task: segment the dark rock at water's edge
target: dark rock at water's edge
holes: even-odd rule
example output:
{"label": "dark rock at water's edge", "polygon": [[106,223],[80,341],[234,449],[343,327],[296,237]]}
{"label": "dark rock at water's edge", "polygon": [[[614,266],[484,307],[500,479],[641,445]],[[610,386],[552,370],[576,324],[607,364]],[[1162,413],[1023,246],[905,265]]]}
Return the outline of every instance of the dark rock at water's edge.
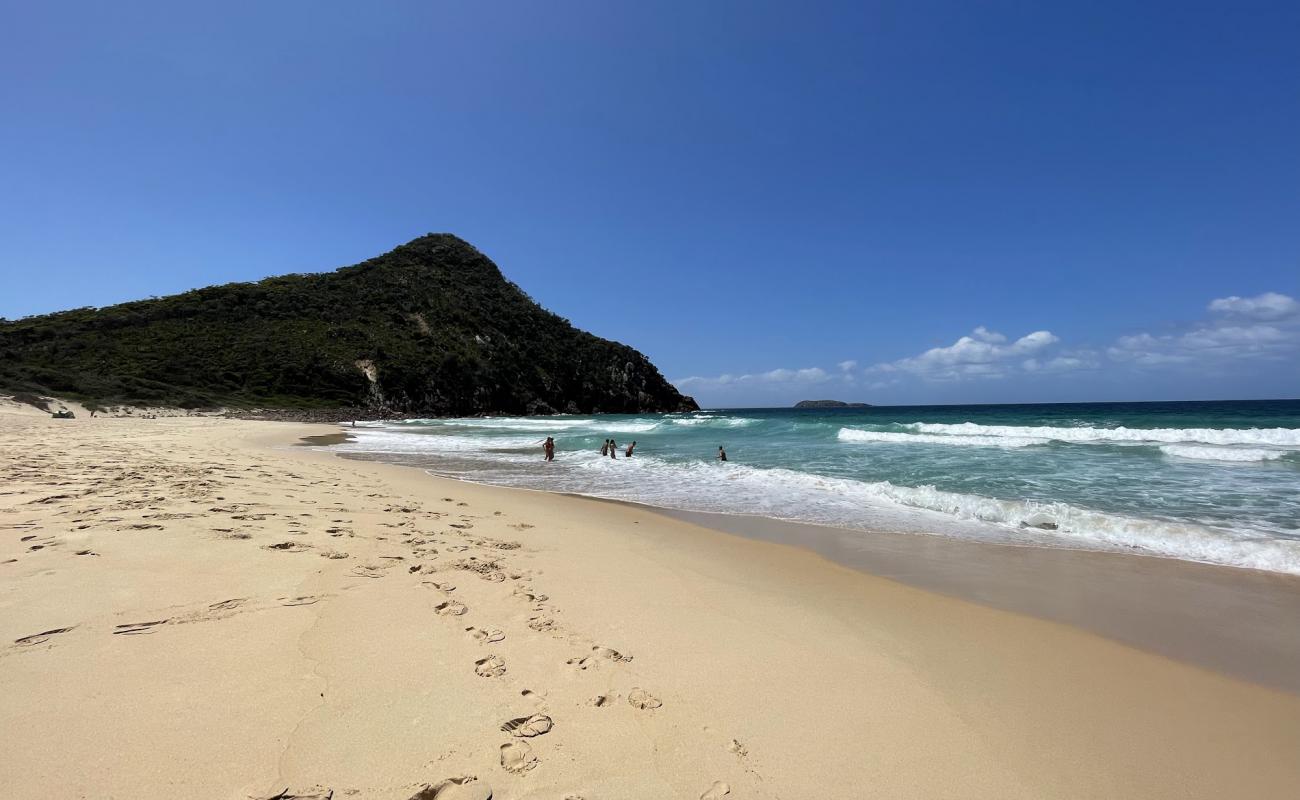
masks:
{"label": "dark rock at water's edge", "polygon": [[793,407],[797,409],[816,409],[839,408],[867,408],[871,406],[865,403],[849,402],[834,400],[805,400],[797,402]]}
{"label": "dark rock at water's edge", "polygon": [[265,417],[283,413],[335,420],[490,414],[635,413],[697,410],[694,400],[679,393],[639,351],[586,333],[537,305],[478,250],[451,234],[429,234],[361,264],[326,273],[285,275],[253,283],[236,283],[98,309],[88,308],[0,323],[0,389],[87,399],[102,403],[193,408],[222,406]]}

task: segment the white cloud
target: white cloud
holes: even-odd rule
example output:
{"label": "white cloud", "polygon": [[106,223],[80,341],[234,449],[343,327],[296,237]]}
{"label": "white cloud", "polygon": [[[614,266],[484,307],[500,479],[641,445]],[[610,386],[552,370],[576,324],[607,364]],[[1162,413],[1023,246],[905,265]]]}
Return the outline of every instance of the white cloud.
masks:
{"label": "white cloud", "polygon": [[759,373],[688,377],[673,381],[679,388],[730,397],[778,399],[819,386],[846,391],[900,389],[913,380],[935,383],[1002,379],[1017,375],[1046,383],[1072,376],[1103,380],[1133,380],[1132,371],[1203,370],[1220,374],[1238,362],[1269,361],[1279,365],[1300,354],[1300,302],[1283,294],[1270,292],[1251,297],[1234,296],[1215,299],[1207,305],[1209,316],[1199,322],[1164,333],[1141,332],[1116,338],[1108,347],[1093,349],[1085,347],[1064,348],[1056,335],[1047,330],[1034,331],[1015,339],[981,325],[950,345],[932,348],[914,356],[862,367],[853,358],[839,362],[833,367],[780,368]]}
{"label": "white cloud", "polygon": [[695,388],[712,388],[736,386],[775,385],[804,385],[825,382],[833,377],[820,367],[799,369],[790,369],[780,368],[761,373],[736,375],[726,374],[712,377],[692,376],[672,381],[680,389]]}
{"label": "white cloud", "polygon": [[1270,292],[1249,298],[1235,296],[1217,299],[1209,303],[1208,310],[1220,317],[1202,323],[1182,333],[1155,335],[1146,332],[1120,337],[1107,351],[1107,355],[1116,361],[1147,367],[1217,363],[1253,359],[1277,358],[1300,347],[1300,303],[1285,295]]}
{"label": "white cloud", "polygon": [[1006,335],[979,326],[968,336],[963,336],[950,346],[933,348],[915,356],[869,367],[867,372],[905,372],[928,380],[951,381],[966,378],[989,378],[1006,376],[1016,367],[1015,362],[1030,356],[1059,341],[1058,337],[1046,330],[1032,332],[1008,344]]}
{"label": "white cloud", "polygon": [[1300,302],[1286,295],[1274,292],[1269,292],[1248,298],[1233,296],[1212,300],[1207,309],[1213,313],[1261,320],[1278,320],[1300,315]]}
{"label": "white cloud", "polygon": [[1002,334],[988,330],[985,326],[979,326],[973,331],[972,336],[978,340],[993,343],[1001,343],[1006,341],[1006,336]]}

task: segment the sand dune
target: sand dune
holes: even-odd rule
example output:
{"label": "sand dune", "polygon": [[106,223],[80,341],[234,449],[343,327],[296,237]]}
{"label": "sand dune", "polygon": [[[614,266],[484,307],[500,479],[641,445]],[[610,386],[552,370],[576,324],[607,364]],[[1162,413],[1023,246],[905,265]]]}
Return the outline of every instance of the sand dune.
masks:
{"label": "sand dune", "polygon": [[252,798],[788,798],[1282,797],[1300,783],[1300,698],[1151,655],[1066,626],[966,603],[841,568],[803,550],[728,536],[632,507],[434,479],[414,470],[338,458],[288,444],[319,428],[207,418],[54,420],[30,413],[0,415],[0,738],[0,784],[11,797]]}

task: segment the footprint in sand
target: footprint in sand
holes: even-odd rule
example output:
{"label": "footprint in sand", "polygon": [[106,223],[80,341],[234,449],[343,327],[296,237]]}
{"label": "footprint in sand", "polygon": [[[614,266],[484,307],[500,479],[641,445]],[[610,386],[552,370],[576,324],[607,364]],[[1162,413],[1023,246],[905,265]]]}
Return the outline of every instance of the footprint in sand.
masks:
{"label": "footprint in sand", "polygon": [[310,545],[307,545],[295,542],[284,542],[263,546],[263,549],[290,552],[298,552],[310,549]]}
{"label": "footprint in sand", "polygon": [[520,738],[529,738],[542,735],[550,731],[553,726],[553,720],[547,715],[535,714],[530,716],[513,719],[501,724],[501,730]]}
{"label": "footprint in sand", "polygon": [[115,626],[114,635],[137,635],[152,634],[158,626],[165,624],[170,620],[165,619],[161,620],[135,623],[120,624]]}
{"label": "footprint in sand", "polygon": [[555,622],[552,618],[546,617],[532,617],[526,625],[531,629],[538,632],[549,632],[555,630]]}
{"label": "footprint in sand", "polygon": [[715,781],[711,787],[700,796],[700,800],[718,800],[730,793],[730,787],[727,783],[720,781]]}
{"label": "footprint in sand", "polygon": [[480,781],[474,776],[461,776],[446,779],[431,786],[427,786],[412,796],[409,800],[490,800],[493,796],[492,790],[486,782]]}
{"label": "footprint in sand", "polygon": [[448,600],[435,606],[433,610],[437,614],[441,616],[457,616],[465,614],[468,609],[466,605],[454,600]]}
{"label": "footprint in sand", "polygon": [[333,800],[334,796],[333,790],[322,786],[315,786],[304,790],[295,790],[287,788],[263,800]]}
{"label": "footprint in sand", "polygon": [[281,598],[281,606],[301,606],[314,604],[320,601],[323,597],[318,595],[316,596],[301,596],[290,598]]}
{"label": "footprint in sand", "polygon": [[522,740],[501,745],[500,752],[500,762],[502,767],[509,772],[517,774],[523,773],[535,767],[538,763],[537,757],[533,754],[531,746]]}
{"label": "footprint in sand", "polygon": [[506,666],[503,660],[494,655],[490,655],[475,662],[475,670],[476,674],[482,677],[498,677],[502,675],[506,672]]}
{"label": "footprint in sand", "polygon": [[453,591],[457,588],[454,584],[447,582],[422,581],[422,584],[431,586],[440,591],[448,593]]}
{"label": "footprint in sand", "polygon": [[73,630],[74,626],[54,629],[16,639],[15,644],[19,646],[29,646],[43,643],[53,636]]}
{"label": "footprint in sand", "polygon": [[629,662],[633,660],[632,656],[622,654],[611,648],[599,646],[593,646],[592,651],[598,657],[617,662]]}
{"label": "footprint in sand", "polygon": [[513,593],[514,596],[524,600],[525,602],[534,603],[542,603],[549,599],[547,595],[533,592],[523,587],[516,587]]}
{"label": "footprint in sand", "polygon": [[476,628],[471,626],[466,628],[466,632],[481,643],[496,643],[505,640],[505,633],[498,629],[486,629]]}
{"label": "footprint in sand", "polygon": [[644,710],[658,708],[662,706],[662,702],[641,688],[635,688],[628,694],[628,701],[633,707]]}
{"label": "footprint in sand", "polygon": [[633,660],[631,656],[626,656],[611,648],[594,646],[591,655],[585,657],[569,659],[566,663],[580,670],[586,670],[599,664],[602,659],[616,662],[625,662]]}

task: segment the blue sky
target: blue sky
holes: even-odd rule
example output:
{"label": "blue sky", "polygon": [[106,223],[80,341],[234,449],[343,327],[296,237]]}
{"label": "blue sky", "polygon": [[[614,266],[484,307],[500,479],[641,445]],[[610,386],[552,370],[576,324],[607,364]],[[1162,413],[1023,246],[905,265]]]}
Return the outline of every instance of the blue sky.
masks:
{"label": "blue sky", "polygon": [[768,405],[820,395],[887,404],[1300,396],[1300,30],[1296,2],[484,3],[426,3],[4,3],[0,39],[0,316],[16,317],[294,271],[319,271],[360,261],[428,231],[453,231],[480,247],[537,300],[581,327],[637,346],[705,405]]}

